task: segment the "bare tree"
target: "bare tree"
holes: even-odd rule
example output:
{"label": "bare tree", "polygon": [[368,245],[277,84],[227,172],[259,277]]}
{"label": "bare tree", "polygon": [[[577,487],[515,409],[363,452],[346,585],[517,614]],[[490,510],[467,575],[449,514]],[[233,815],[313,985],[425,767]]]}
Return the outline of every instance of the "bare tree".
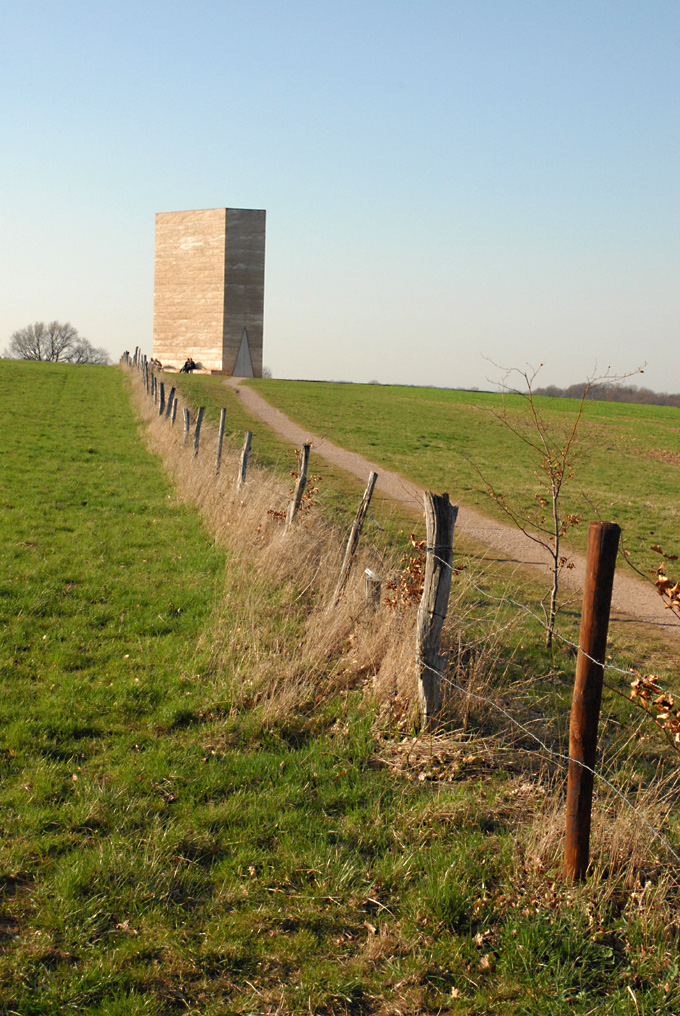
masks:
{"label": "bare tree", "polygon": [[[594,374],[581,386],[571,413],[562,413],[557,420],[546,413],[545,401],[537,397],[535,380],[540,368],[526,371],[519,369],[506,369],[499,384],[503,397],[501,411],[491,409],[490,413],[524,444],[528,463],[533,461],[537,490],[534,496],[534,509],[527,508],[501,491],[481,470],[471,463],[485,484],[487,494],[521,532],[546,550],[549,556],[551,579],[548,602],[544,607],[546,619],[546,648],[552,647],[558,606],[559,580],[564,567],[573,567],[563,552],[561,542],[571,528],[579,524],[582,515],[564,510],[563,503],[564,488],[574,476],[575,446],[586,403],[595,388],[603,384],[614,383],[638,373],[642,373],[642,369],[620,376],[611,374],[609,369],[600,375]],[[517,396],[522,400],[524,412],[512,412],[506,401],[507,394]],[[512,385],[514,379],[520,384]]]}
{"label": "bare tree", "polygon": [[110,360],[105,349],[94,347],[87,339],[80,337],[76,328],[69,323],[53,321],[47,324],[40,322],[29,325],[13,333],[5,353],[9,358],[57,362],[108,364]]}
{"label": "bare tree", "polygon": [[79,338],[69,350],[64,358],[66,362],[77,364],[83,364],[108,365],[110,361],[107,351],[102,347],[94,347],[86,338]]}

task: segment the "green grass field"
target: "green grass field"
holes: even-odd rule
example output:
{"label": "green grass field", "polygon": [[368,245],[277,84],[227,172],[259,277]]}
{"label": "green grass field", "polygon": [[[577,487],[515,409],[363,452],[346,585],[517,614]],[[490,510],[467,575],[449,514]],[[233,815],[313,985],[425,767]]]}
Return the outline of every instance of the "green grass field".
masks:
{"label": "green grass field", "polygon": [[[240,688],[256,661],[248,646],[218,667],[205,634],[215,626],[238,628],[248,590],[257,582],[271,605],[262,620],[261,646],[270,639],[281,655],[294,651],[304,625],[304,600],[250,572],[206,532],[197,513],[177,499],[157,458],[148,451],[128,397],[130,379],[117,369],[0,361],[2,534],[0,580],[0,1013],[33,1016],[69,1012],[113,1014],[412,1014],[665,1014],[680,1010],[677,893],[667,861],[654,845],[624,862],[604,857],[586,887],[564,886],[556,866],[535,863],[536,835],[525,830],[546,791],[536,767],[525,772],[501,760],[487,765],[471,746],[448,781],[440,779],[436,749],[376,729],[373,706],[361,693],[325,697],[317,710],[273,720],[243,706]],[[413,767],[395,764],[413,754]]]}
{"label": "green grass field", "polygon": [[[411,387],[268,380],[248,382],[264,397],[301,424],[351,450],[361,453],[431,489],[445,491],[495,517],[501,514],[486,493],[479,472],[526,512],[535,509],[536,473],[540,468],[538,460],[495,416],[502,408],[501,395]],[[566,486],[562,510],[582,515],[583,523],[568,534],[573,547],[584,548],[588,522],[597,517],[620,524],[633,559],[642,569],[656,568],[660,560],[648,548],[655,542],[671,552],[680,552],[680,410],[675,408],[588,401],[576,445],[574,476]],[[567,428],[575,413],[576,400],[538,398],[537,403],[545,412],[547,420],[557,435]],[[507,396],[506,405],[512,425],[524,426],[527,418],[525,404],[518,396]]]}

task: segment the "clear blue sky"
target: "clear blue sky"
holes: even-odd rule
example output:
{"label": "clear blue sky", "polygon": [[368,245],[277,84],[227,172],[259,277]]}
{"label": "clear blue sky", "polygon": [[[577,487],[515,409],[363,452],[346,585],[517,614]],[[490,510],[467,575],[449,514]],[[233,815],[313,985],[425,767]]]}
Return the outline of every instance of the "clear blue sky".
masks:
{"label": "clear blue sky", "polygon": [[486,359],[511,366],[544,363],[544,383],[571,383],[608,364],[621,373],[648,361],[643,382],[659,390],[680,391],[680,187],[680,3],[676,0],[335,0],[136,0],[5,0],[0,9],[0,280],[0,350],[15,329],[35,320],[69,320],[96,345],[105,345],[116,358],[124,348],[151,347],[154,212],[222,206],[266,208],[268,218],[264,359],[276,376],[486,387],[499,373]]}

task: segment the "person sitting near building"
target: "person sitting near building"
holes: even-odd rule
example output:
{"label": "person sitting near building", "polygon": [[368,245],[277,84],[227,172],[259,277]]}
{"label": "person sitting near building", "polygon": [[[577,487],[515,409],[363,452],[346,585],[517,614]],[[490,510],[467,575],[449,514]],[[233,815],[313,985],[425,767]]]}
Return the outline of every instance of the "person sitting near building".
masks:
{"label": "person sitting near building", "polygon": [[193,358],[189,356],[180,371],[180,373],[189,373],[198,368]]}

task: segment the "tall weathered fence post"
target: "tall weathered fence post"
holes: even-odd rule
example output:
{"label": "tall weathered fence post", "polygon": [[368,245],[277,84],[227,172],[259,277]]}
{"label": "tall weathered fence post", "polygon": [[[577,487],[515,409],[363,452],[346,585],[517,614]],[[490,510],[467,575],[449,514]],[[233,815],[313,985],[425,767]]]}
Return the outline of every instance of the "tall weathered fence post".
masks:
{"label": "tall weathered fence post", "polygon": [[581,880],[585,878],[588,865],[592,802],[599,716],[603,681],[603,674],[613,583],[621,527],[614,523],[592,522],[589,527],[584,591],[577,663],[570,721],[568,785],[567,790],[565,846],[565,874],[568,879]]}
{"label": "tall weathered fence post", "polygon": [[309,454],[310,453],[311,443],[307,442],[302,447],[299,453],[298,470],[298,476],[292,499],[289,504],[287,512],[285,530],[289,529],[293,522],[301,501],[306,485]]}
{"label": "tall weathered fence post", "polygon": [[178,400],[176,396],[172,403],[172,408],[170,417],[171,421],[171,426],[174,426],[175,422],[178,405]]}
{"label": "tall weathered fence post", "polygon": [[245,483],[248,460],[252,439],[252,432],[248,430],[245,435],[239,463],[239,469],[237,483],[237,489],[239,492]]}
{"label": "tall weathered fence post", "polygon": [[182,447],[186,446],[188,440],[190,428],[190,410],[185,407],[183,411],[184,421],[184,427],[183,440]]}
{"label": "tall weathered fence post", "polygon": [[159,417],[164,415],[165,409],[165,387],[164,382],[160,381],[160,391],[159,408],[158,413]]}
{"label": "tall weathered fence post", "polygon": [[204,413],[204,407],[199,407],[194,431],[193,448],[193,454],[195,458],[198,454],[199,449],[200,433]]}
{"label": "tall weathered fence post", "polygon": [[353,560],[359,541],[365,517],[378,476],[373,470],[370,474],[367,486],[352,526],[348,540],[344,557],[342,564],[338,581],[332,601],[332,607],[336,606],[349,576]]}
{"label": "tall weathered fence post", "polygon": [[219,473],[221,463],[221,459],[226,417],[226,408],[222,408],[220,414],[220,418],[216,457],[216,468],[215,466],[216,473]]}
{"label": "tall weathered fence post", "polygon": [[427,537],[426,558],[423,592],[417,613],[416,662],[419,700],[423,731],[432,731],[436,726],[441,702],[440,673],[446,659],[439,656],[439,644],[443,623],[446,617],[452,576],[452,546],[454,529],[459,506],[451,506],[447,492],[439,496],[427,490],[424,495]]}
{"label": "tall weathered fence post", "polygon": [[165,415],[167,419],[170,415],[172,410],[173,404],[176,388],[173,386],[170,391],[167,402],[167,406]]}

